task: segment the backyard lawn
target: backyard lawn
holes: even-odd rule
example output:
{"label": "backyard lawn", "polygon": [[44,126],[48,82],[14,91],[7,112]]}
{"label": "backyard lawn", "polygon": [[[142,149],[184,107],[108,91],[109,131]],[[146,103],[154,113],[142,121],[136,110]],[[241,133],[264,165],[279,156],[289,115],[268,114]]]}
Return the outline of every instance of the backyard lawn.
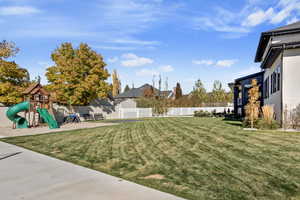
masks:
{"label": "backyard lawn", "polygon": [[158,118],[141,121],[124,123],[114,126],[64,132],[49,134],[2,139],[2,141],[15,144],[26,148],[104,172],[189,199],[273,199],[300,199],[300,133],[260,132],[250,132],[242,130],[239,122],[225,121],[221,119],[205,118]]}

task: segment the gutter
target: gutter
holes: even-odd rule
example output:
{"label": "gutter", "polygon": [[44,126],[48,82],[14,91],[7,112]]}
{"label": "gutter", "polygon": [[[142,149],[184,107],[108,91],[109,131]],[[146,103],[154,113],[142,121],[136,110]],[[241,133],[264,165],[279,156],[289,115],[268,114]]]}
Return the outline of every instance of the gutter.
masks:
{"label": "gutter", "polygon": [[260,67],[262,68],[260,69],[265,69],[265,67],[263,67],[268,59],[268,57],[269,57],[272,50],[279,49],[283,50],[290,49],[300,48],[300,41],[298,42],[292,42],[288,43],[276,44],[271,45],[265,58]]}

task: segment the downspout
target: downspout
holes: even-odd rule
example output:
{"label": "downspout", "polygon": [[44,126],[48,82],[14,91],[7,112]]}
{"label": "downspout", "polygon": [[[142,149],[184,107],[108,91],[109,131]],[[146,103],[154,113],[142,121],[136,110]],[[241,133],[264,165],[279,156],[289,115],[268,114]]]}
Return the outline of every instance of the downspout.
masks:
{"label": "downspout", "polygon": [[281,94],[281,127],[283,124],[284,111],[283,108],[284,110],[283,103],[283,56],[285,49],[285,44],[283,44],[282,47],[283,50],[281,56],[281,63],[280,78],[281,86],[280,88],[281,92],[280,90]]}

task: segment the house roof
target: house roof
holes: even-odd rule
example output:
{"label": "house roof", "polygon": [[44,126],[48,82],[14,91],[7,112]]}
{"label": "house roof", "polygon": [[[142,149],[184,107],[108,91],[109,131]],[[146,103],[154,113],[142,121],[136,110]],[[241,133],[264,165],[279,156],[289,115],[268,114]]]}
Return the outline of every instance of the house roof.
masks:
{"label": "house roof", "polygon": [[[134,88],[128,91],[122,93],[116,96],[115,99],[126,98],[136,98],[143,97],[144,95],[144,90],[153,87],[149,84],[145,84],[138,88]],[[171,95],[172,91],[161,91],[161,95],[165,97],[169,97]],[[158,94],[159,92],[159,90],[155,88],[154,89],[155,94]]]}
{"label": "house roof", "polygon": [[260,40],[258,45],[256,54],[255,58],[255,62],[261,62],[265,50],[267,46],[271,36],[282,35],[297,33],[300,33],[300,21],[298,22],[284,26],[274,29],[261,33],[261,35]]}
{"label": "house roof", "polygon": [[300,21],[293,23],[288,25],[282,26],[278,28],[267,31],[268,32],[277,32],[291,30],[295,29],[299,29],[300,27]]}
{"label": "house roof", "polygon": [[252,74],[242,77],[241,77],[237,79],[235,79],[235,83],[239,82],[240,81],[252,78],[259,76],[264,74],[264,71],[260,71],[262,72],[259,72]]}
{"label": "house roof", "polygon": [[116,99],[121,98],[135,98],[142,97],[144,94],[144,90],[151,87],[152,86],[148,84],[144,84],[144,85],[138,88],[133,88],[128,91],[124,92],[120,94],[115,97]]}

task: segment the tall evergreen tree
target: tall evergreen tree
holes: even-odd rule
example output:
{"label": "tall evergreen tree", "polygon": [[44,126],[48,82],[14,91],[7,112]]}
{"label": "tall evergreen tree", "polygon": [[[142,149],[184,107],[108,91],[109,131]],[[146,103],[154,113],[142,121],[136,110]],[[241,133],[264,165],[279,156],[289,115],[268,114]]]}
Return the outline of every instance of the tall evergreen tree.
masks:
{"label": "tall evergreen tree", "polygon": [[116,70],[114,70],[112,76],[112,93],[114,97],[118,95],[119,93],[120,95],[121,89],[121,82],[118,75]]}
{"label": "tall evergreen tree", "polygon": [[55,64],[55,65],[47,69],[46,76],[50,84],[49,84],[48,88],[54,92],[55,92],[57,100],[68,103],[70,105],[86,105],[96,98],[105,98],[110,90],[110,86],[106,81],[109,76],[106,66],[101,55],[94,51],[85,43],[81,43],[77,49],[74,49],[71,43],[64,43],[52,53],[51,57]]}
{"label": "tall evergreen tree", "polygon": [[175,92],[175,99],[178,99],[182,97],[182,90],[180,84],[181,83],[177,83],[176,85]]}
{"label": "tall evergreen tree", "polygon": [[3,42],[0,42],[0,102],[6,105],[10,105],[18,103],[22,101],[22,91],[28,86],[29,80],[29,74],[27,70],[19,67],[14,61],[7,61],[6,59],[10,58],[14,56],[18,53],[19,49],[16,47],[14,43],[5,41],[1,41]]}
{"label": "tall evergreen tree", "polygon": [[126,92],[130,90],[129,86],[127,84],[124,89],[124,92]]}

